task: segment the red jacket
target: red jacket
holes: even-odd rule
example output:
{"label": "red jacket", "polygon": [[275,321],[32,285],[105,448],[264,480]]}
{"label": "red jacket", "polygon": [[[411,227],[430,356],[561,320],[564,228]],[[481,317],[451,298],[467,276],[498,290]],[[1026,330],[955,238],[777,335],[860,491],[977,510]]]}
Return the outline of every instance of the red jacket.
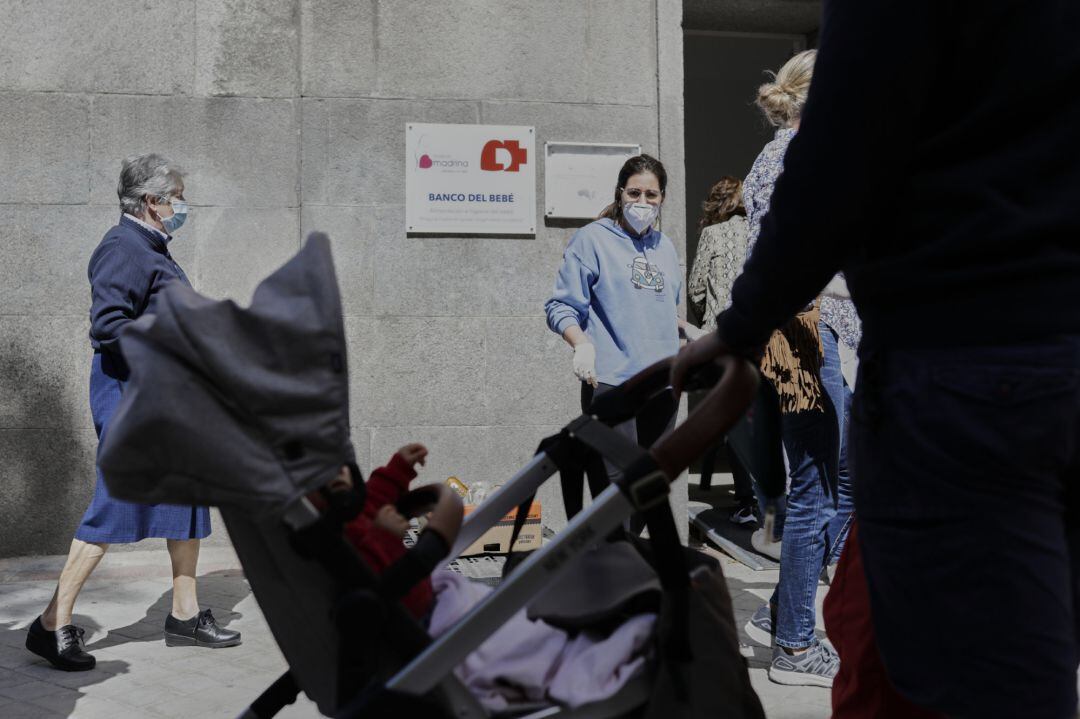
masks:
{"label": "red jacket", "polygon": [[[393,504],[409,491],[409,482],[416,477],[416,472],[399,454],[395,454],[387,465],[373,471],[366,482],[366,497],[362,512],[345,527],[346,536],[375,573],[381,575],[385,569],[406,553],[402,539],[376,525],[372,522],[378,510],[388,504]],[[426,578],[411,589],[402,599],[403,606],[417,619],[428,615],[433,603],[433,593],[430,578]]]}

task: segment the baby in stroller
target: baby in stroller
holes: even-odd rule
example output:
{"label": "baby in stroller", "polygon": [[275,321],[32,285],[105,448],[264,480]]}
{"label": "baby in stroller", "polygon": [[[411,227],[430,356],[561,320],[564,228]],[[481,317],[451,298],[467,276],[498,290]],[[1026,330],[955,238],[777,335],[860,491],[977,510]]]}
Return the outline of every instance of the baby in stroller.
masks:
{"label": "baby in stroller", "polygon": [[[403,540],[409,527],[409,521],[395,506],[409,492],[409,483],[417,476],[416,465],[424,465],[428,450],[423,444],[410,443],[397,450],[388,463],[372,472],[365,483],[365,499],[354,493],[353,473],[349,465],[343,465],[336,476],[326,487],[331,500],[342,506],[362,500],[362,506],[352,508],[359,511],[345,526],[345,536],[374,573],[379,575],[405,555]],[[422,620],[429,616],[433,602],[433,594],[430,578],[424,578],[410,589],[400,602],[415,619]],[[320,509],[326,501],[322,493],[314,492],[307,496]]]}
{"label": "baby in stroller", "polygon": [[[538,620],[532,621],[523,609],[460,664],[455,673],[486,709],[501,712],[515,704],[552,701],[572,708],[611,697],[642,670],[648,658],[656,615],[648,611],[632,617],[609,632],[585,631],[572,633]],[[373,471],[365,483],[362,508],[344,526],[344,535],[376,575],[380,575],[405,556],[404,538],[410,522],[397,506],[407,497],[410,481],[417,476],[416,466],[424,464],[428,449],[421,444],[412,443],[400,448],[386,465]],[[406,610],[426,627],[433,637],[438,637],[490,593],[491,588],[469,581],[453,571],[440,569],[416,583],[401,600]],[[315,492],[308,496],[318,507],[328,501],[342,507],[355,503],[353,472],[346,464],[326,487],[326,493]]]}

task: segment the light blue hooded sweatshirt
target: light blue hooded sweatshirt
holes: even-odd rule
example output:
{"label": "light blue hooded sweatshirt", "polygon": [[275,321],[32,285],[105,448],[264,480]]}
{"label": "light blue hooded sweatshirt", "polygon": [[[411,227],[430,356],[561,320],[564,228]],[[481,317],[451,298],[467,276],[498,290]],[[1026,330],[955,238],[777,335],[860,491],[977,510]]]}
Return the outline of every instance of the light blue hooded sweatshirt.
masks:
{"label": "light blue hooded sweatshirt", "polygon": [[565,251],[552,296],[545,304],[548,327],[559,335],[571,324],[579,324],[596,348],[596,371],[599,382],[616,386],[652,363],[676,353],[679,348],[677,312],[683,285],[682,271],[675,247],[668,237],[653,228],[641,238],[631,236],[618,224],[606,218],[591,223],[575,233]]}

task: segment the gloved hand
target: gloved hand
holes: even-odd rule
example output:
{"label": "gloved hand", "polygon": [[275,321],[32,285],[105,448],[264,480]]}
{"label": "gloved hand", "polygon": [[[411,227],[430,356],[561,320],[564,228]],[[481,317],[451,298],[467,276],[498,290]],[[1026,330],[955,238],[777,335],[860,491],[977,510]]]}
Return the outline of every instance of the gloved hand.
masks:
{"label": "gloved hand", "polygon": [[684,320],[680,319],[678,323],[680,329],[688,341],[694,341],[707,334],[706,330],[697,327]]}
{"label": "gloved hand", "polygon": [[576,377],[580,380],[589,383],[593,388],[597,387],[598,382],[595,370],[595,349],[594,345],[588,342],[583,342],[578,344],[574,347],[573,370]]}

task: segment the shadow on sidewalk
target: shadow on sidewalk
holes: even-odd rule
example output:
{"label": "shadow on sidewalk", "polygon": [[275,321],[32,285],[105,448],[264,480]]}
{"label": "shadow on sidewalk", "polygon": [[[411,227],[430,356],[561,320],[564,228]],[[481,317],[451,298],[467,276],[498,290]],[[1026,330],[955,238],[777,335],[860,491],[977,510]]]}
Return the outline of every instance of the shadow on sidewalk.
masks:
{"label": "shadow on sidewalk", "polygon": [[[0,709],[0,714],[5,714],[7,710],[15,711],[18,716],[69,716],[75,711],[76,703],[85,695],[80,690],[93,685],[100,684],[116,676],[128,673],[130,664],[121,660],[98,661],[93,670],[81,672],[66,672],[55,669],[25,649],[26,628],[18,622],[0,622],[0,656],[4,660],[0,666],[0,686],[5,687],[4,694],[13,698],[22,705],[23,712],[19,713],[20,706],[13,705]],[[32,687],[41,681],[56,687],[45,695],[36,690],[23,697],[21,687]],[[97,625],[91,621],[86,628],[88,632]]]}
{"label": "shadow on sidewalk", "polygon": [[[87,637],[106,636],[86,646],[89,652],[98,656],[94,670],[83,672],[67,672],[55,669],[45,661],[25,649],[26,621],[0,621],[0,704],[6,696],[17,703],[0,708],[0,716],[8,716],[7,710],[16,710],[16,716],[39,717],[69,716],[76,711],[76,703],[86,694],[80,690],[127,673],[132,670],[132,662],[108,657],[123,656],[123,649],[102,655],[97,652],[134,643],[159,642],[164,655],[163,631],[165,618],[171,610],[172,594],[170,585],[155,602],[145,609],[142,617],[123,627],[109,630],[89,615],[75,614],[73,623],[85,629]],[[200,604],[203,608],[211,608],[220,625],[226,626],[243,616],[234,608],[251,594],[250,586],[238,570],[221,570],[198,576],[198,589]],[[145,656],[134,651],[132,656]]]}
{"label": "shadow on sidewalk", "polygon": [[[246,579],[236,570],[220,570],[197,576],[197,588],[201,609],[210,608],[219,625],[226,626],[243,616],[234,608],[252,593]],[[134,642],[163,641],[164,622],[172,608],[172,591],[170,587],[145,612],[144,616],[128,625],[109,630],[106,637],[87,646],[87,650],[92,653],[96,650],[107,649]],[[74,621],[82,626],[82,622],[93,623],[90,619],[80,616]]]}

